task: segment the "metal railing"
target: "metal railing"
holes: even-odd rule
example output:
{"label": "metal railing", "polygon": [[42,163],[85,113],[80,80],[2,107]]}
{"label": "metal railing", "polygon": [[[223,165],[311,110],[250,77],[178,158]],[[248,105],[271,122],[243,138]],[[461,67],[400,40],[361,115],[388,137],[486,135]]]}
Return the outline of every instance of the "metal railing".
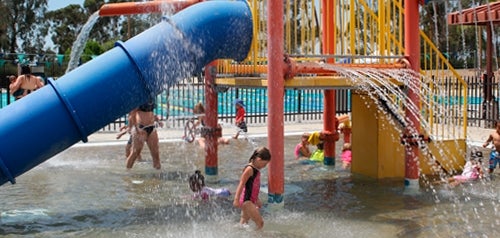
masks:
{"label": "metal railing", "polygon": [[[204,84],[202,79],[195,77],[180,82],[166,90],[157,96],[157,107],[154,112],[163,120],[167,122],[166,125],[171,128],[183,128],[187,120],[194,117],[192,109],[196,103],[200,102],[205,103]],[[267,115],[268,111],[267,98],[267,88],[230,88],[224,92],[218,92],[218,112],[219,122],[227,124],[234,124],[234,119],[236,113],[234,103],[233,103],[236,98],[244,100],[246,113],[245,119],[248,125],[263,125],[267,123]],[[323,90],[319,89],[286,89],[284,101],[284,123],[318,122],[323,120]],[[351,112],[351,95],[349,89],[336,89],[336,110],[337,114],[345,114]],[[123,115],[114,122],[103,128],[102,131],[117,131],[121,126],[126,124],[127,115]]]}

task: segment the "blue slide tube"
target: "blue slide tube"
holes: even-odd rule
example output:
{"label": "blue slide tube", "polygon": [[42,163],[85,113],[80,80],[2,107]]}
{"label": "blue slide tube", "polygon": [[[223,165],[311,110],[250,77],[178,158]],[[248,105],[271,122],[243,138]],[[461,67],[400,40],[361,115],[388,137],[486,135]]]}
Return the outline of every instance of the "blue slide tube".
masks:
{"label": "blue slide tube", "polygon": [[0,110],[0,186],[9,181],[15,184],[15,178],[80,141],[87,142],[87,136],[97,131],[158,94],[170,85],[201,70],[207,64],[216,59],[227,58],[243,60],[249,52],[252,39],[252,16],[247,1],[209,1],[193,5],[156,25],[124,43],[118,42],[114,48],[100,56],[68,73],[56,81],[50,80],[46,86]]}

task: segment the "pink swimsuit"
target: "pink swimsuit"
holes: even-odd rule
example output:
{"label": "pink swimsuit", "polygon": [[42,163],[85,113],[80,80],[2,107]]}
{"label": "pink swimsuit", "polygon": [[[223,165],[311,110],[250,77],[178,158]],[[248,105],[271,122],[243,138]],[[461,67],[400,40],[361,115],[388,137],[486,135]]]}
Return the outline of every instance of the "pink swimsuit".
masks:
{"label": "pink swimsuit", "polygon": [[258,197],[260,190],[260,171],[254,167],[250,165],[246,165],[245,168],[248,166],[251,166],[253,170],[253,174],[247,181],[240,197],[240,205],[241,205],[246,201],[252,201],[250,202],[256,203],[258,199]]}
{"label": "pink swimsuit", "polygon": [[349,150],[345,150],[347,151],[342,152],[341,156],[341,160],[346,163],[351,163],[352,161],[352,152]]}

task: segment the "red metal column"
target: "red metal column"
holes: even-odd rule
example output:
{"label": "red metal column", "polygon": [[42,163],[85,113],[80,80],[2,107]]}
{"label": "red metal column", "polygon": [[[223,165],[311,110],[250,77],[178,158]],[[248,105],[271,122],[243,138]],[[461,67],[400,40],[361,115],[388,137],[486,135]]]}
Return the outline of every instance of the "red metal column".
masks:
{"label": "red metal column", "polygon": [[[324,96],[323,129],[327,134],[332,135],[325,138],[324,143],[324,165],[335,165],[335,143],[334,136],[337,132],[336,113],[336,99],[334,90],[324,90]],[[335,1],[329,0],[322,0],[322,22],[323,32],[322,36],[323,48],[322,50],[323,54],[335,54],[335,47],[334,16],[334,9]],[[334,58],[328,58],[326,63],[334,63]]]}
{"label": "red metal column", "polygon": [[491,22],[485,25],[486,33],[486,74],[484,79],[483,77],[484,83],[484,93],[483,108],[484,112],[483,114],[489,121],[486,123],[487,127],[494,128],[496,125],[496,121],[499,116],[498,107],[498,103],[495,98],[492,92],[493,90],[493,76],[494,78],[493,70],[493,58],[492,54],[493,50],[493,43],[492,24]]}
{"label": "red metal column", "polygon": [[[415,87],[409,87],[408,96],[411,101],[420,108],[419,88],[420,82],[419,74],[420,66],[420,46],[419,23],[419,0],[405,0],[404,4],[405,8],[405,38],[404,42],[405,50],[405,54],[411,66],[411,69],[415,71],[414,83]],[[418,159],[419,153],[418,148],[410,146],[405,146],[405,191],[411,193],[419,190],[419,163]],[[406,133],[418,135],[420,130],[420,123],[418,115],[413,114],[408,108],[405,113],[408,120],[408,128],[406,128]],[[419,108],[416,113],[420,113]]]}
{"label": "red metal column", "polygon": [[218,111],[217,106],[218,102],[217,93],[214,87],[215,83],[217,61],[213,61],[205,67],[205,99],[206,103],[205,118],[205,126],[211,129],[210,131],[213,132],[207,135],[205,141],[205,150],[206,154],[205,161],[205,172],[207,180],[216,181],[219,179],[217,177],[218,173],[218,159],[217,155],[218,147],[218,139],[216,135],[215,130],[217,128],[218,118]]}
{"label": "red metal column", "polygon": [[269,165],[268,176],[269,189],[268,190],[268,204],[274,203],[283,205],[284,181],[284,122],[283,118],[284,110],[283,100],[284,94],[284,43],[283,16],[284,8],[283,1],[278,1],[267,1],[268,13],[268,19],[267,23],[268,27],[268,87],[268,145],[272,155],[271,161]]}

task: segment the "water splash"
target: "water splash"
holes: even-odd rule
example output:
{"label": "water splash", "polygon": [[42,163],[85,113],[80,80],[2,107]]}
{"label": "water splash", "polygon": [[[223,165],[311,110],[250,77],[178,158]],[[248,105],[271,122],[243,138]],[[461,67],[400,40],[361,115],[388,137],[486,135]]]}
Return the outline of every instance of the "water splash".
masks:
{"label": "water splash", "polygon": [[[414,79],[416,73],[409,69],[388,69],[366,68],[352,68],[334,65],[324,65],[325,69],[337,72],[339,75],[351,80],[356,89],[360,90],[366,94],[366,106],[370,107],[368,102],[372,101],[382,113],[387,117],[389,125],[383,125],[394,129],[401,135],[408,133],[404,129],[413,128],[417,125],[412,124],[408,117],[411,116],[418,119],[419,125],[423,132],[428,133],[432,138],[439,139],[454,139],[451,134],[446,133],[434,134],[438,131],[437,127],[445,125],[447,131],[456,131],[461,132],[459,123],[451,123],[453,119],[449,108],[441,102],[437,102],[437,98],[446,98],[446,90],[439,85],[435,85],[432,89],[429,86],[433,79],[420,75],[421,83],[417,83]],[[452,154],[448,146],[446,146],[442,140],[434,140],[434,143],[438,149],[441,158],[450,158],[446,155]],[[433,165],[437,158],[431,154],[426,144],[421,144],[420,149],[427,160],[426,161],[429,165]],[[431,125],[425,115],[421,112],[421,108],[432,108],[436,122]],[[419,99],[421,106],[415,104],[407,95],[407,90],[413,90],[420,93]],[[443,166],[456,161],[442,162],[440,161]],[[457,148],[460,148],[456,139],[455,141]],[[391,138],[399,142],[400,138]],[[404,104],[404,109],[400,106]],[[401,125],[401,121],[406,124]],[[412,134],[417,132],[410,131]],[[424,95],[433,95],[430,97]]]}
{"label": "water splash", "polygon": [[97,11],[91,15],[83,27],[80,33],[77,37],[77,38],[73,44],[71,51],[70,59],[65,73],[68,73],[74,69],[77,68],[80,60],[81,54],[82,54],[84,49],[91,30],[99,18],[99,11]]}

